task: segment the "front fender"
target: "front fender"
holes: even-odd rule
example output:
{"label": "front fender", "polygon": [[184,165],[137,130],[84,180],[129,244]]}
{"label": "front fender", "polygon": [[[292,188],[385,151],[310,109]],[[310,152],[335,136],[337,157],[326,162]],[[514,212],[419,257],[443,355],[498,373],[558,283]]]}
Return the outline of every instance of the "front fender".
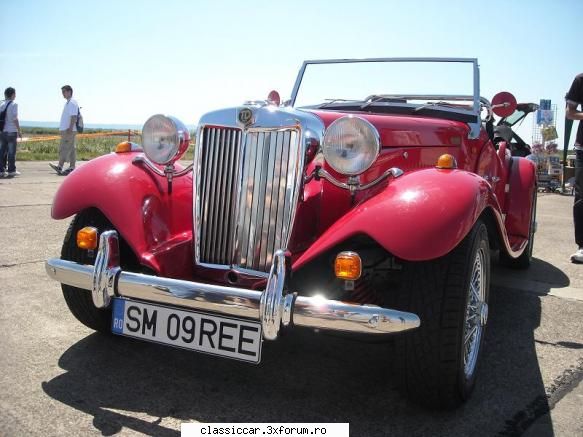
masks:
{"label": "front fender", "polygon": [[484,179],[473,173],[457,170],[425,169],[406,174],[396,179],[392,179],[386,188],[380,193],[357,206],[331,226],[294,264],[294,271],[320,254],[354,235],[365,234],[377,242],[390,253],[403,260],[418,261],[434,259],[445,255],[458,245],[470,230],[484,209],[489,206],[494,209],[496,217],[500,220],[500,208],[491,191],[491,187]]}
{"label": "front fender", "polygon": [[[187,254],[192,251],[192,175],[187,175],[173,180],[172,194],[168,194],[167,181],[141,166],[131,163],[137,153],[119,154],[112,153],[90,161],[67,176],[54,197],[51,214],[54,219],[63,219],[89,208],[97,208],[104,214],[131,248],[141,264],[149,267],[160,274],[171,276],[182,276],[191,269],[192,257]],[[173,249],[178,248],[182,255],[177,257]],[[174,261],[169,259],[170,253],[174,253]]]}

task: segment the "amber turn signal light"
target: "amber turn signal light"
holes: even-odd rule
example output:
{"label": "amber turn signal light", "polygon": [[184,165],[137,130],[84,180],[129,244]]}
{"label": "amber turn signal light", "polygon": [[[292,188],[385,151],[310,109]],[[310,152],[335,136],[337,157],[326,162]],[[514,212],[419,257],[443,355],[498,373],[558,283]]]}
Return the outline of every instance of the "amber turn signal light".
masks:
{"label": "amber turn signal light", "polygon": [[356,280],[360,278],[362,271],[362,262],[360,256],[355,252],[348,251],[344,251],[339,253],[336,258],[335,263],[335,274],[337,278],[345,280]]}
{"label": "amber turn signal light", "polygon": [[131,144],[129,141],[125,141],[117,144],[115,151],[117,153],[126,153],[131,151]]}
{"label": "amber turn signal light", "polygon": [[453,169],[457,168],[457,164],[456,160],[454,156],[450,154],[444,154],[439,157],[437,161],[436,168],[441,169]]}
{"label": "amber turn signal light", "polygon": [[85,227],[78,231],[77,236],[77,246],[81,249],[89,250],[93,250],[97,248],[97,236],[98,232],[96,228],[92,227]]}

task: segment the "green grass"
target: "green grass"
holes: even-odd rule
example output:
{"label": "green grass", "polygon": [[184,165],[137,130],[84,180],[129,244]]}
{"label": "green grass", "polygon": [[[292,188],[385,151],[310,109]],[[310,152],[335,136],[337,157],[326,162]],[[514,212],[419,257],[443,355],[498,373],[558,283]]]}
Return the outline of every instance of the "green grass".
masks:
{"label": "green grass", "polygon": [[[59,135],[59,128],[37,127],[22,127],[21,129],[23,136],[36,136],[43,135],[41,136],[52,135]],[[83,133],[96,133],[111,132],[111,130],[97,129],[93,129],[85,128]]]}
{"label": "green grass", "polygon": [[[127,134],[118,136],[110,136],[87,138],[77,138],[77,160],[88,160],[113,152],[117,144],[128,139]],[[59,139],[44,141],[18,143],[16,161],[53,160],[58,160]],[[22,137],[29,137],[53,135],[58,135],[58,129],[54,128],[22,128]],[[111,131],[107,131],[96,129],[86,129],[83,133],[106,133]],[[181,159],[192,159],[193,155],[192,146]],[[132,135],[131,141],[140,143],[142,138],[138,135]]]}
{"label": "green grass", "polygon": [[[88,160],[112,152],[119,142],[127,140],[127,137],[116,137],[82,138],[77,138],[77,160]],[[58,152],[60,139],[46,141],[25,143],[18,144],[17,153],[17,160],[25,161],[38,160],[53,160],[58,159]],[[140,138],[132,139],[132,141],[138,142]]]}

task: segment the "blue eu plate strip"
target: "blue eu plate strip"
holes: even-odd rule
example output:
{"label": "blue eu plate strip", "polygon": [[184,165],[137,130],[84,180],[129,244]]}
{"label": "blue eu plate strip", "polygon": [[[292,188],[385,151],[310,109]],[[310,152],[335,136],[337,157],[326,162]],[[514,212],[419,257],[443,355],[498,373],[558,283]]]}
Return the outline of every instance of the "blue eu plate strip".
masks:
{"label": "blue eu plate strip", "polygon": [[125,300],[121,299],[113,298],[112,325],[112,332],[118,334],[123,334],[123,330],[125,309]]}

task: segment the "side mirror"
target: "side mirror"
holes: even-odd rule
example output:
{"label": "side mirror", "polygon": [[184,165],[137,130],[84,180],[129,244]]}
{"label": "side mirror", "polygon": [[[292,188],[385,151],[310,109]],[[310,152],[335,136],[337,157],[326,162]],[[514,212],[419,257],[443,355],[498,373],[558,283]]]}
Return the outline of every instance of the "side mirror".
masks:
{"label": "side mirror", "polygon": [[267,101],[276,106],[280,106],[281,100],[279,93],[275,90],[273,90],[268,94]]}
{"label": "side mirror", "polygon": [[507,92],[500,92],[493,96],[491,110],[492,108],[493,113],[502,118],[510,116],[516,110],[517,104],[516,98],[511,93]]}

